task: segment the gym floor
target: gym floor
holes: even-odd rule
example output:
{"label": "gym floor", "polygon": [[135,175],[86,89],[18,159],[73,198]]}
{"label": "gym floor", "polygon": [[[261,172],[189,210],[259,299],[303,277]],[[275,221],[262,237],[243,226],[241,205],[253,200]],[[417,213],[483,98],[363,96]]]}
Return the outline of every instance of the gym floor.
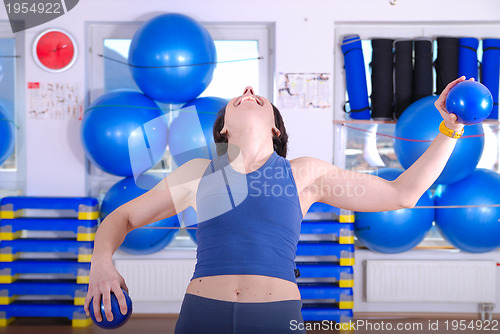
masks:
{"label": "gym floor", "polygon": [[[87,328],[71,328],[66,320],[37,318],[19,318],[11,325],[0,329],[0,333],[17,334],[103,334],[107,333],[134,334],[142,333],[153,334],[173,334],[177,317],[176,315],[155,316],[147,315],[136,315],[131,318],[125,326],[114,330],[105,330],[93,325]],[[458,333],[463,334],[491,333],[500,331],[499,325],[500,315],[494,318],[488,330],[474,330],[470,327],[460,329],[460,320],[464,324],[469,325],[480,321],[469,314],[459,315],[454,314],[453,317],[441,317],[433,319],[413,315],[406,317],[399,315],[389,318],[357,318],[352,322],[364,321],[365,326],[356,328],[352,333],[361,334],[409,333],[416,334],[447,334]],[[307,334],[339,333],[338,331],[325,329],[329,326],[321,323],[306,322],[306,328],[314,328],[318,330],[308,330]]]}

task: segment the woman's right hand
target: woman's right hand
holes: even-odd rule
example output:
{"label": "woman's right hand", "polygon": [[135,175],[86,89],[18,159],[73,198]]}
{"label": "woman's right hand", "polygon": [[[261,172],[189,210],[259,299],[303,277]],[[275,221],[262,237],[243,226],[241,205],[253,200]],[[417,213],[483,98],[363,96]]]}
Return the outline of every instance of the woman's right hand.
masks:
{"label": "woman's right hand", "polygon": [[[128,294],[128,289],[123,278],[116,269],[111,260],[101,260],[93,257],[90,271],[88,292],[85,300],[84,309],[87,316],[90,315],[89,311],[94,312],[95,317],[98,322],[102,321],[101,311],[100,307],[102,298],[104,306],[105,316],[108,321],[113,321],[113,316],[111,310],[111,292],[113,292],[117,298],[120,307],[120,311],[124,316],[127,312],[127,306],[125,297],[121,289],[123,288]],[[93,310],[89,310],[90,301],[93,299]]]}

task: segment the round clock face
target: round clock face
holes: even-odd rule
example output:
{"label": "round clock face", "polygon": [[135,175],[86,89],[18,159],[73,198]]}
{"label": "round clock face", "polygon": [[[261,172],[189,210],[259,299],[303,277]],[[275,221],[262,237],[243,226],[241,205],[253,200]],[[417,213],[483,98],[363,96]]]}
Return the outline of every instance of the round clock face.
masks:
{"label": "round clock face", "polygon": [[76,59],[77,53],[77,49],[76,42],[73,37],[63,30],[57,29],[50,29],[40,34],[36,39],[33,46],[33,56],[38,65],[44,69],[51,72],[60,72],[66,70],[73,64]]}

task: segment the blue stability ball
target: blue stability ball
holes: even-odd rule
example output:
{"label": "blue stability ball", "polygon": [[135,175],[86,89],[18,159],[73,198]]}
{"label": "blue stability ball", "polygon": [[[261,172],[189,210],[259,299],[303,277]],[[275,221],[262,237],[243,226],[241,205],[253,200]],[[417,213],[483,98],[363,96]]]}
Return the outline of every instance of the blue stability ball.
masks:
{"label": "blue stability ball", "polygon": [[[383,253],[400,253],[411,249],[418,245],[424,238],[426,234],[431,227],[434,219],[434,208],[417,208],[420,207],[431,207],[435,205],[430,192],[428,189],[421,197],[413,209],[402,209],[390,211],[376,212],[355,212],[354,230],[357,238],[369,249]],[[402,169],[386,168],[378,169],[378,176],[391,181],[396,179],[403,171]]]}
{"label": "blue stability ball", "polygon": [[197,214],[193,207],[189,207],[183,211],[183,218],[184,226],[187,227],[187,231],[190,235],[194,242],[197,243],[197,240],[196,233],[198,225]]}
{"label": "blue stability ball", "polygon": [[448,94],[446,102],[446,107],[447,111],[456,115],[458,122],[469,125],[480,123],[490,115],[493,107],[493,98],[487,87],[480,83],[475,81],[463,81],[452,87]]}
{"label": "blue stability ball", "polygon": [[15,136],[14,125],[11,121],[7,116],[6,110],[0,105],[0,165],[7,159],[10,157],[14,150],[14,138]]}
{"label": "blue stability ball", "polygon": [[[436,96],[427,96],[413,103],[406,109],[398,120],[395,131],[394,149],[398,159],[403,168],[407,169],[421,156],[430,145],[432,140],[439,134],[439,125],[443,119],[434,104],[438,97]],[[473,172],[482,155],[484,144],[484,132],[481,124],[465,126],[463,137],[459,139],[451,156],[443,171],[435,182],[438,184],[447,184],[456,182],[464,178]]]}
{"label": "blue stability ball", "polygon": [[127,311],[126,315],[123,315],[120,310],[120,306],[117,298],[113,292],[111,292],[111,309],[113,316],[113,320],[109,322],[106,318],[103,300],[101,297],[100,313],[101,312],[102,319],[101,323],[97,321],[93,310],[93,297],[91,300],[89,308],[91,318],[94,323],[99,327],[106,329],[113,329],[118,328],[122,326],[127,322],[131,315],[133,309],[132,305],[132,301],[127,292],[122,289],[122,291],[125,296],[127,307]]}
{"label": "blue stability ball", "polygon": [[160,15],[143,24],[134,35],[129,50],[129,63],[132,74],[138,86],[146,95],[159,102],[179,104],[192,100],[202,93],[211,82],[216,64],[216,52],[215,45],[208,31],[198,22],[187,16],[173,13]]}
{"label": "blue stability ball", "polygon": [[[178,229],[170,229],[168,228],[180,226],[177,215],[172,216],[172,217],[155,222],[143,227],[134,230],[128,233],[124,241],[120,247],[121,250],[131,254],[149,254],[157,252],[161,250],[168,245],[178,232]],[[144,174],[139,177],[136,182],[133,177],[126,178],[113,185],[106,194],[101,205],[101,218],[104,218],[118,207],[138,197],[154,187],[161,180],[153,175]]]}
{"label": "blue stability ball", "polygon": [[227,105],[228,100],[216,97],[203,97],[194,100],[184,105],[179,114],[172,122],[169,129],[168,136],[169,150],[175,162],[179,166],[195,158],[202,158],[211,159],[217,156],[213,144],[214,142],[212,130],[218,112]]}
{"label": "blue stability ball", "polygon": [[436,208],[436,224],[445,239],[457,248],[467,252],[480,253],[491,251],[500,247],[500,207],[496,206],[500,204],[500,175],[490,170],[482,169],[477,169],[466,178],[456,183],[445,185],[441,185],[436,189],[435,196],[436,206],[472,206],[461,208]]}
{"label": "blue stability ball", "polygon": [[91,161],[106,172],[120,176],[126,176],[139,175],[153,166],[161,159],[165,152],[167,144],[168,122],[163,112],[156,103],[142,93],[134,91],[114,91],[101,96],[92,104],[84,115],[81,131],[81,137],[86,155]]}

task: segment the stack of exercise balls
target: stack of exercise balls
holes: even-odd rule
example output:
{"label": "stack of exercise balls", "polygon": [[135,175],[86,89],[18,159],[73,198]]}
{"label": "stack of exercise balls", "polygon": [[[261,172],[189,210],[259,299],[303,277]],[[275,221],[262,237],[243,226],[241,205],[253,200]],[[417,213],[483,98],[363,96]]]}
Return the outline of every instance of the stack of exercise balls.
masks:
{"label": "stack of exercise balls", "polygon": [[[480,122],[488,117],[492,109],[493,101],[490,93],[481,83],[466,81],[455,85],[449,93],[446,105],[449,112],[456,114],[460,122],[466,124],[463,136],[459,139],[451,156],[443,171],[431,188],[435,189],[433,201],[429,191],[420,199],[415,208],[373,213],[355,213],[355,233],[359,240],[371,250],[386,253],[398,253],[411,249],[424,239],[426,232],[430,229],[433,219],[444,238],[455,247],[464,251],[477,253],[490,251],[500,247],[500,191],[500,175],[490,170],[476,169],[484,148],[484,132]],[[418,100],[409,106],[398,120],[395,131],[394,148],[398,159],[403,168],[408,168],[424,153],[438,133],[442,117],[434,106],[437,96],[429,96]],[[397,172],[386,169],[380,169],[378,175],[388,180],[397,178]],[[435,210],[423,207],[435,206]]]}
{"label": "stack of exercise balls", "polygon": [[[162,180],[146,173],[163,159],[168,146],[177,167],[194,158],[211,158],[211,153],[206,148],[213,141],[211,131],[217,112],[226,104],[226,100],[214,97],[197,98],[211,82],[216,64],[215,44],[207,30],[201,24],[189,17],[181,14],[170,13],[157,16],[146,22],[138,29],[131,41],[128,60],[131,73],[140,91],[126,90],[114,90],[99,97],[88,108],[82,121],[81,138],[87,158],[95,165],[104,171],[124,178],[109,189],[102,202],[101,216],[102,220],[115,209],[145,193]],[[137,229],[128,234],[120,249],[131,254],[150,254],[161,250],[170,243],[178,231],[179,219],[175,216]],[[158,103],[170,104],[171,108],[182,106],[177,116],[169,126],[169,119]]]}

